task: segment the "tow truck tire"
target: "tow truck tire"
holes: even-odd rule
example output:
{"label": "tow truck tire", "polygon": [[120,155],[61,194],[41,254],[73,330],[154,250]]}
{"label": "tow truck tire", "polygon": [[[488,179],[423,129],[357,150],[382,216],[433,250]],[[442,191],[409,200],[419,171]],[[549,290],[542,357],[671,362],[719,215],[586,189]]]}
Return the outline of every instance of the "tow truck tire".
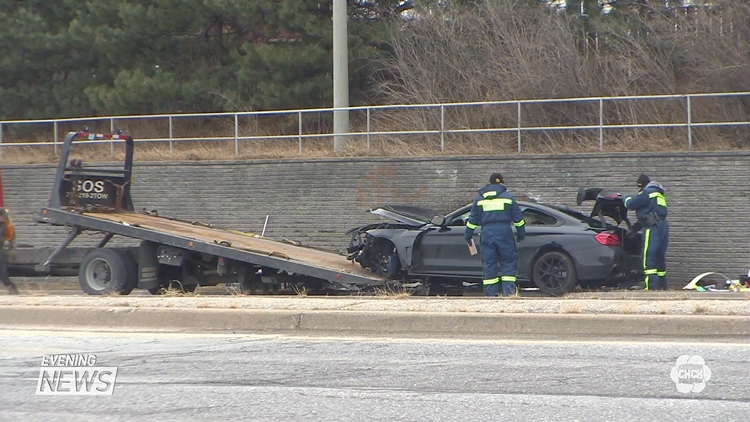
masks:
{"label": "tow truck tire", "polygon": [[127,278],[126,289],[120,294],[126,295],[130,294],[134,288],[138,285],[138,265],[136,261],[131,254],[124,250],[119,250],[117,251],[121,256],[126,266],[128,279]]}
{"label": "tow truck tire", "polygon": [[82,261],[79,270],[79,282],[83,291],[90,295],[119,294],[128,294],[133,290],[134,286],[132,274],[133,270],[128,268],[127,258],[123,256],[124,252],[113,249],[101,248],[97,248],[88,252]]}

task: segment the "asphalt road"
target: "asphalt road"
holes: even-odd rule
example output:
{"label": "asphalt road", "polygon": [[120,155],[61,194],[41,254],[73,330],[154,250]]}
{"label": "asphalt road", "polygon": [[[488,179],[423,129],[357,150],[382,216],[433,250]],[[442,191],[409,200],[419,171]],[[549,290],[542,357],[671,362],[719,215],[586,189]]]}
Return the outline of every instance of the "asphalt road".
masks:
{"label": "asphalt road", "polygon": [[[376,339],[313,339],[273,336],[18,331],[0,329],[0,421],[188,421],[192,420],[259,421],[688,421],[746,421],[750,409],[750,346],[725,344],[587,343],[496,341],[436,341]],[[112,396],[48,396],[34,395],[43,354],[95,353],[98,365],[119,367],[115,389]],[[712,372],[703,392],[681,394],[669,374],[681,355],[701,355]]]}

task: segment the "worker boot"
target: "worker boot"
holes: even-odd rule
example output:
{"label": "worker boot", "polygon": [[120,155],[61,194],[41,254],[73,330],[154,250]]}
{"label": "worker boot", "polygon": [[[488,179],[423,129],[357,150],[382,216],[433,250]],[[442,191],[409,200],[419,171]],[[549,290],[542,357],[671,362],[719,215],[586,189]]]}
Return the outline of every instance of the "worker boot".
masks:
{"label": "worker boot", "polygon": [[636,290],[634,291],[641,290],[647,290],[645,281],[640,281],[642,282],[638,282],[628,287],[627,286],[627,290],[632,290],[630,291]]}
{"label": "worker boot", "polygon": [[667,281],[665,276],[661,276],[663,277],[659,277],[659,286],[660,290],[668,290],[668,288]]}
{"label": "worker boot", "polygon": [[486,297],[498,297],[500,290],[500,283],[495,283],[493,284],[485,285],[483,289]]}

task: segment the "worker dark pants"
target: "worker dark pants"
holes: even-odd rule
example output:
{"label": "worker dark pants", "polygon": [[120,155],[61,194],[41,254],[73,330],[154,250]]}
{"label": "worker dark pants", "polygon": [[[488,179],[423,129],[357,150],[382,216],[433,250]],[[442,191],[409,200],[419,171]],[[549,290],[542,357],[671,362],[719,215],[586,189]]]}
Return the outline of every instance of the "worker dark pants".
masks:
{"label": "worker dark pants", "polygon": [[494,224],[492,225],[482,226],[481,237],[481,251],[483,267],[483,285],[485,295],[489,297],[498,296],[502,287],[502,296],[513,296],[517,294],[516,279],[518,258],[514,234],[509,224]]}
{"label": "worker dark pants", "polygon": [[6,252],[0,249],[0,280],[4,286],[11,286],[15,284],[11,282],[9,277],[7,269],[8,267],[8,263],[7,259]]}
{"label": "worker dark pants", "polygon": [[663,220],[645,231],[644,236],[644,245],[643,252],[644,260],[645,286],[646,290],[667,290],[666,273],[666,255],[669,238],[669,226],[667,220]]}

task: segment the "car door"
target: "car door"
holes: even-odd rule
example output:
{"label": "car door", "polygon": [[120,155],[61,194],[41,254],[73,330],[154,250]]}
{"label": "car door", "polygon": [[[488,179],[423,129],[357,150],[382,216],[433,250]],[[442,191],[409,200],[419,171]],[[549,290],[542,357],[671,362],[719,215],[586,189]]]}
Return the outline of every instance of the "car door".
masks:
{"label": "car door", "polygon": [[536,207],[532,205],[521,205],[521,210],[525,221],[526,239],[518,243],[517,247],[518,255],[518,277],[524,279],[530,279],[534,259],[541,247],[553,241],[552,236],[559,231],[560,221],[541,207]]}
{"label": "car door", "polygon": [[[420,258],[418,266],[415,270],[426,273],[436,273],[448,275],[482,276],[481,252],[472,256],[464,239],[465,223],[470,211],[466,209],[465,211],[457,214],[449,220],[445,226],[441,227],[435,226],[423,234],[417,244],[417,254]],[[481,226],[475,230],[474,237],[477,249],[480,250],[480,240]]]}

